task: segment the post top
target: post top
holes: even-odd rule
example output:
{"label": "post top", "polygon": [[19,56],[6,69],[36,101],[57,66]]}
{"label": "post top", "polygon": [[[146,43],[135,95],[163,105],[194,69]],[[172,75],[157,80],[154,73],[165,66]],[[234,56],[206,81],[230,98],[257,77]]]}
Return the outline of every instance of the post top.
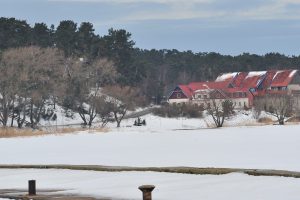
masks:
{"label": "post top", "polygon": [[138,188],[142,191],[150,191],[150,192],[154,190],[155,186],[153,185],[143,185]]}

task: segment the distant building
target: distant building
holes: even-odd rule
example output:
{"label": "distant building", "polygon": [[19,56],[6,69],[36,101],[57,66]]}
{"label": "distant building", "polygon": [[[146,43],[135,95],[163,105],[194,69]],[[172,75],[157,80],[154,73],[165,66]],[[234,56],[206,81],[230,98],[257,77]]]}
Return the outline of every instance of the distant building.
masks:
{"label": "distant building", "polygon": [[217,102],[219,101],[230,100],[234,103],[236,108],[250,108],[253,104],[253,99],[257,96],[263,96],[267,94],[277,94],[300,95],[300,76],[298,70],[271,70],[267,71],[238,72],[230,73],[220,74],[215,81],[207,82],[193,82],[186,85],[178,85],[170,94],[168,100],[169,103],[195,103],[204,105],[213,99]]}

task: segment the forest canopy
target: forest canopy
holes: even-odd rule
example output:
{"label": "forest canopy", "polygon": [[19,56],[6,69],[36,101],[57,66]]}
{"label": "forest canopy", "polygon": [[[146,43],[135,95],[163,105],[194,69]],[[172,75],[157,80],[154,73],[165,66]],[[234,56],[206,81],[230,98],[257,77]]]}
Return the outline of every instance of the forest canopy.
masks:
{"label": "forest canopy", "polygon": [[117,83],[124,86],[131,86],[139,88],[139,91],[150,101],[160,102],[177,84],[184,84],[194,81],[203,81],[215,79],[218,74],[226,72],[258,70],[281,69],[300,69],[300,56],[288,56],[272,52],[264,55],[260,55],[245,53],[237,56],[223,55],[213,52],[199,52],[171,50],[165,49],[160,50],[154,49],[149,50],[145,49],[141,49],[136,46],[131,34],[125,30],[121,29],[109,29],[107,35],[100,35],[96,34],[92,23],[88,22],[83,22],[79,24],[71,20],[64,20],[59,23],[57,27],[53,25],[49,26],[44,23],[35,23],[32,27],[24,20],[20,20],[13,18],[6,18],[2,17],[0,20],[0,54],[6,50],[12,48],[31,46],[38,46],[42,48],[56,48],[63,52],[65,57],[78,57],[83,59],[88,63],[93,63],[100,59],[107,59],[114,63],[118,74]]}

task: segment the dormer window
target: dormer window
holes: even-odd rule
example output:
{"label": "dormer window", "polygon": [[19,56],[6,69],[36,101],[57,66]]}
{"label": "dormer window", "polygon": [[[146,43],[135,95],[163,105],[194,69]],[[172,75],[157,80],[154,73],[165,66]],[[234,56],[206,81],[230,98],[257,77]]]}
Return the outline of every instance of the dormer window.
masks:
{"label": "dormer window", "polygon": [[201,99],[201,95],[200,94],[196,94],[196,99]]}
{"label": "dormer window", "polygon": [[181,98],[181,93],[177,93],[177,98]]}
{"label": "dormer window", "polygon": [[257,90],[254,88],[250,88],[250,92],[255,92]]}

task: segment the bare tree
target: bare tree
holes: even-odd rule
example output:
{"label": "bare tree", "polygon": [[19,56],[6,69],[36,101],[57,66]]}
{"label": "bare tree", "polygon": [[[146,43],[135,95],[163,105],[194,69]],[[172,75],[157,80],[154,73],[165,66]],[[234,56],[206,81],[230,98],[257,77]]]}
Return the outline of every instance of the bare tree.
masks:
{"label": "bare tree", "polygon": [[110,122],[113,121],[112,111],[110,107],[110,103],[108,102],[104,96],[100,97],[102,98],[98,98],[96,106],[96,112],[99,119],[101,123],[101,127],[105,127],[109,121]]}
{"label": "bare tree", "polygon": [[68,77],[66,84],[66,96],[64,105],[68,108],[78,112],[83,122],[83,125],[91,126],[94,120],[97,116],[102,114],[103,110],[101,107],[105,107],[105,103],[102,96],[100,90],[104,85],[116,83],[115,82],[118,75],[114,64],[106,59],[98,59],[91,63],[87,62],[82,62],[78,59],[74,58],[69,60],[68,69],[67,73]]}
{"label": "bare tree", "polygon": [[[41,115],[44,109],[45,103],[53,93],[60,81],[59,81],[62,77],[63,64],[64,56],[60,51],[54,48],[41,48],[32,46],[30,47],[25,47],[6,50],[3,54],[2,61],[6,70],[10,69],[11,71],[7,75],[3,72],[2,76],[8,76],[11,81],[10,86],[16,88],[11,95],[14,98],[18,98],[18,100],[14,101],[13,105],[19,102],[18,109],[12,109],[17,112],[12,115],[20,117],[21,113],[26,110],[26,114],[29,116],[31,125],[34,128],[40,120]],[[23,114],[23,120],[18,119],[19,123],[18,126],[22,125],[25,119]],[[24,101],[20,98],[27,99]],[[19,107],[23,105],[23,108]]]}
{"label": "bare tree", "polygon": [[285,121],[286,118],[293,115],[294,111],[294,105],[293,98],[289,95],[283,95],[279,94],[277,95],[268,95],[263,98],[262,97],[261,104],[262,104],[266,105],[264,107],[266,112],[276,117],[280,125],[284,125]]}
{"label": "bare tree", "polygon": [[266,106],[265,104],[264,97],[255,97],[253,101],[252,116],[253,114],[254,119],[258,120],[261,114],[261,112],[265,110],[265,106]]}
{"label": "bare tree", "polygon": [[7,124],[9,117],[13,115],[13,109],[15,101],[15,97],[17,93],[18,81],[17,77],[19,76],[19,72],[16,68],[11,66],[10,64],[11,58],[14,54],[9,52],[4,52],[1,57],[0,60],[1,60],[0,65],[0,121],[4,127],[8,125]]}
{"label": "bare tree", "polygon": [[121,122],[124,118],[128,110],[133,109],[135,106],[136,99],[139,98],[139,94],[138,89],[127,86],[123,87],[117,86],[110,86],[112,87],[108,87],[104,88],[104,93],[109,96],[106,100],[108,103],[110,109],[113,114],[114,119],[117,123],[117,127],[120,127]]}
{"label": "bare tree", "polygon": [[217,128],[222,127],[225,120],[225,118],[229,117],[234,111],[233,112],[234,108],[233,104],[230,100],[218,101],[218,102],[214,99],[210,99],[210,101],[206,103],[207,110],[208,114],[212,117],[215,124]]}

